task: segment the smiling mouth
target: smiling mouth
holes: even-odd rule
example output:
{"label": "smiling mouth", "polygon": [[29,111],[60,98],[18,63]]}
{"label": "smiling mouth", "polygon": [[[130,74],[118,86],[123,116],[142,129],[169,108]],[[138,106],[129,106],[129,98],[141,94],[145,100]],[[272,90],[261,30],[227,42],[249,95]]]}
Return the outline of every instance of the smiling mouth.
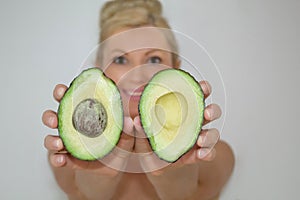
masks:
{"label": "smiling mouth", "polygon": [[135,92],[125,92],[130,96],[141,96],[142,92],[137,92],[133,91]]}
{"label": "smiling mouth", "polygon": [[141,87],[140,87],[134,90],[123,90],[123,91],[126,95],[127,96],[131,99],[135,100],[139,100],[141,96],[144,89],[144,86],[143,86]]}

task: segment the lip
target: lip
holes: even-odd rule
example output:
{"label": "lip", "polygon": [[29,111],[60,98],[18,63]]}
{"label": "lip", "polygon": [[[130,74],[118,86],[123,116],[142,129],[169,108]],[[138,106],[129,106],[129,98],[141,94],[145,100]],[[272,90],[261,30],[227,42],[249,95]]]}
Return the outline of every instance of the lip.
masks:
{"label": "lip", "polygon": [[128,96],[130,100],[139,101],[145,86],[142,86],[136,89],[131,90],[129,89],[130,90],[125,90],[124,88],[123,92],[124,92],[126,96]]}

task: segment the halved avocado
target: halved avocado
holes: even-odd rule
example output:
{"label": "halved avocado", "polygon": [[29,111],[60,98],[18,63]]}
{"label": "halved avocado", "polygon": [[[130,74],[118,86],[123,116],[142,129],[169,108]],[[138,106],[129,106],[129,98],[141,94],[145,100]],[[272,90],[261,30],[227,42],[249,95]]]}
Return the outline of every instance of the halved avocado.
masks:
{"label": "halved avocado", "polygon": [[106,155],[115,147],[119,140],[123,126],[123,112],[120,93],[112,80],[106,77],[100,69],[96,68],[91,68],[84,71],[74,79],[65,94],[60,103],[58,111],[58,131],[66,149],[70,154],[79,159],[84,160],[94,160],[102,158]]}
{"label": "halved avocado", "polygon": [[194,146],[202,127],[205,105],[203,92],[198,82],[188,73],[182,70],[176,69],[166,69],[155,74],[146,86],[142,94],[139,105],[139,112],[142,126],[148,138],[152,148],[159,158],[169,162],[174,162],[177,160]]}

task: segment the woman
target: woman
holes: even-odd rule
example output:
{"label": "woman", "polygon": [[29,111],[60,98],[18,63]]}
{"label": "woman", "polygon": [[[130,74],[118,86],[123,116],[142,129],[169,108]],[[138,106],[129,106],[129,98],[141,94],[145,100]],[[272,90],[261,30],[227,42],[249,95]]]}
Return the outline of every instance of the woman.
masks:
{"label": "woman", "polygon": [[[50,135],[45,138],[45,146],[49,152],[49,160],[58,184],[70,199],[173,199],[213,199],[218,197],[222,188],[231,175],[234,163],[234,157],[231,149],[224,141],[217,141],[220,135],[216,129],[202,130],[195,146],[176,162],[160,169],[154,169],[150,172],[139,173],[108,167],[101,162],[96,161],[90,162],[78,160],[63,151],[64,147],[62,141],[59,137]],[[116,83],[120,91],[124,107],[124,126],[122,135],[117,147],[129,153],[144,153],[152,151],[146,138],[143,137],[144,133],[139,120],[138,111],[138,102],[144,86],[154,73],[166,67],[180,68],[177,45],[173,35],[169,30],[166,34],[155,28],[163,28],[171,30],[165,18],[161,15],[162,9],[160,2],[156,0],[116,0],[107,2],[101,11],[100,29],[101,27],[100,41],[101,45],[99,49],[97,64],[104,72],[110,78]],[[206,124],[220,117],[221,113],[219,106],[212,104],[206,107],[204,116]],[[57,129],[57,116],[55,112],[50,110],[43,113],[43,123],[52,129]],[[59,102],[68,88],[63,85],[57,85],[54,90],[54,98]],[[205,97],[209,96],[211,89],[207,82],[203,81],[199,83],[204,91]],[[122,37],[122,33],[127,33],[126,38]],[[132,137],[139,134],[141,137]]]}

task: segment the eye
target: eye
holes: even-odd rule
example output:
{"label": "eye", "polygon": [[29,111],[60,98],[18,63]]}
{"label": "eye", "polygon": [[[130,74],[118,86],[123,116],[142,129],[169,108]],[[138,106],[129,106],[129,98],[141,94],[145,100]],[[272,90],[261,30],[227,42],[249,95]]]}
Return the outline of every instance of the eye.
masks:
{"label": "eye", "polygon": [[122,65],[123,64],[127,64],[127,59],[123,56],[117,56],[119,57],[115,57],[113,60],[113,63]]}
{"label": "eye", "polygon": [[160,64],[162,61],[162,59],[161,58],[157,56],[152,56],[154,57],[150,57],[148,61],[148,63],[156,64]]}

